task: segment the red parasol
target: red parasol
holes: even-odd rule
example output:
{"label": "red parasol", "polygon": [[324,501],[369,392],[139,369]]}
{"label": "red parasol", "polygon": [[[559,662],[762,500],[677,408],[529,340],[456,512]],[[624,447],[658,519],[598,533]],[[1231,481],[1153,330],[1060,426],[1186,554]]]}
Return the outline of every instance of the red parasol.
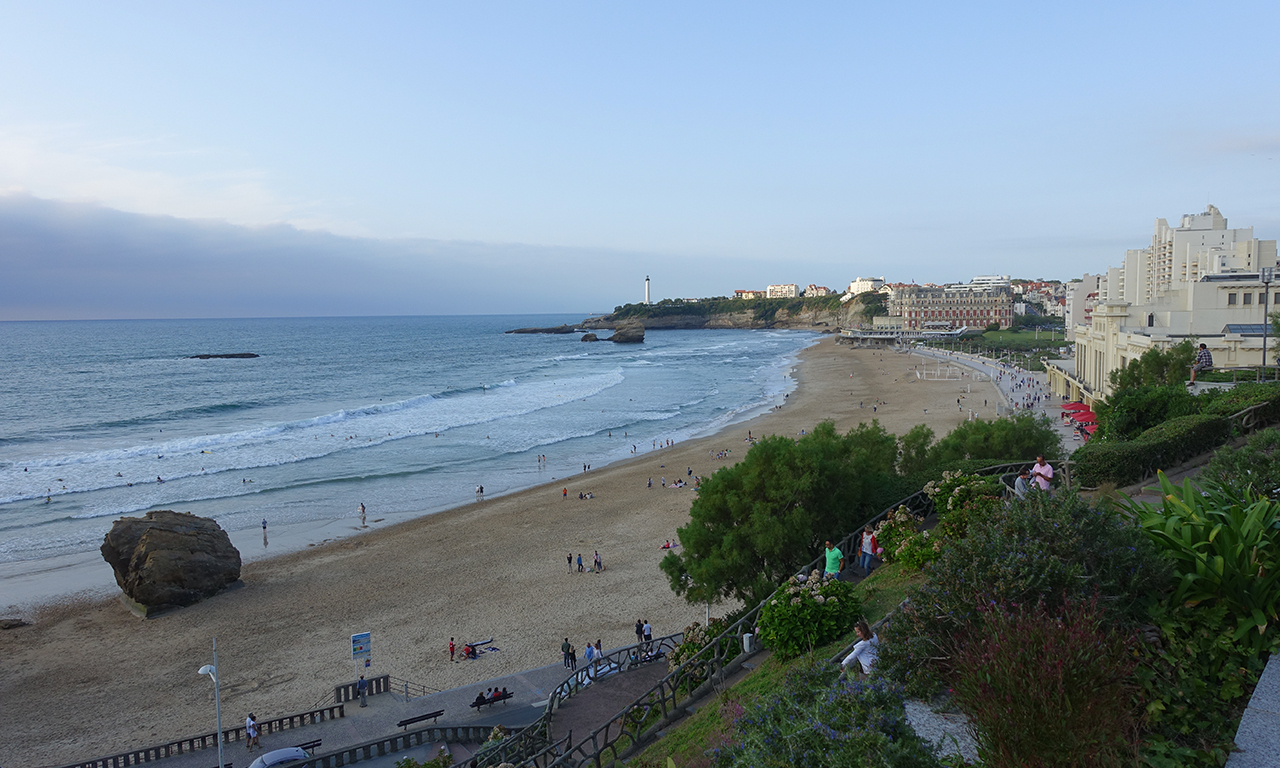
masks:
{"label": "red parasol", "polygon": [[1089,410],[1088,406],[1082,403],[1074,402],[1070,403],[1067,403],[1061,406],[1063,410],[1070,411]]}

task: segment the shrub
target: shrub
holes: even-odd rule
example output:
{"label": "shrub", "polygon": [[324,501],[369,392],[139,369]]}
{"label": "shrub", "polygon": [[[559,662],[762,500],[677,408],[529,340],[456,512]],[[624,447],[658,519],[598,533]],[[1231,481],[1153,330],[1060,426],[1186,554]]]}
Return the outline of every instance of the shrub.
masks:
{"label": "shrub", "polygon": [[1210,390],[1198,396],[1197,400],[1203,401],[1200,412],[1213,415],[1229,416],[1256,405],[1267,404],[1268,407],[1260,409],[1260,416],[1268,423],[1280,419],[1280,383],[1271,382],[1263,383],[1254,382],[1240,384],[1228,390]]}
{"label": "shrub", "polygon": [[723,768],[756,768],[762,766],[804,766],[810,768],[937,768],[941,765],[907,723],[901,689],[882,681],[835,680],[837,667],[815,660],[789,675],[776,695],[752,703],[734,723],[733,743],[716,751],[716,766]]}
{"label": "shrub", "polygon": [[1091,440],[1073,453],[1076,477],[1083,485],[1096,486],[1109,481],[1122,486],[1141,481],[1156,470],[1172,466],[1224,443],[1230,435],[1230,424],[1226,418],[1215,415],[1198,414],[1172,419],[1146,431],[1133,441]]}
{"label": "shrub", "polygon": [[851,584],[826,577],[815,569],[804,583],[794,576],[782,585],[761,611],[759,625],[761,641],[782,660],[796,657],[848,632],[853,622],[861,613],[861,605]]}
{"label": "shrub", "polygon": [[1280,499],[1280,430],[1266,429],[1251,435],[1245,445],[1238,449],[1229,446],[1221,448],[1200,475],[1203,480],[1225,486],[1250,490],[1273,499]]}
{"label": "shrub", "polygon": [[937,690],[943,681],[943,671],[936,662],[947,657],[953,635],[967,633],[981,619],[975,606],[989,599],[1001,604],[1034,604],[1042,599],[1050,612],[1059,611],[1065,598],[1086,598],[1096,593],[1114,621],[1127,626],[1145,618],[1145,600],[1167,591],[1170,569],[1138,526],[1109,510],[1091,507],[1076,494],[1032,494],[1027,500],[997,507],[988,514],[971,520],[965,538],[949,542],[926,571],[930,581],[909,591],[910,602],[882,632],[878,665],[882,673],[903,684],[914,695],[926,695]]}
{"label": "shrub", "polygon": [[725,618],[712,617],[706,627],[696,621],[684,629],[681,643],[672,650],[668,657],[668,664],[669,670],[674,670],[697,654],[713,640],[727,630],[730,624]]}
{"label": "shrub", "polygon": [[1180,383],[1172,385],[1150,385],[1132,389],[1118,391],[1093,408],[1097,414],[1099,427],[1095,439],[1101,438],[1121,440],[1132,440],[1148,429],[1172,418],[1196,414],[1200,409],[1201,400],[1188,392],[1185,386]]}
{"label": "shrub", "polygon": [[943,543],[941,538],[937,537],[930,531],[922,531],[917,534],[905,540],[900,544],[895,552],[894,559],[905,567],[917,570],[923,570],[926,565],[936,560],[940,555]]}
{"label": "shrub", "polygon": [[1024,766],[1100,766],[1132,764],[1135,750],[1131,673],[1134,667],[1129,637],[1108,627],[1096,598],[1085,602],[1070,597],[1064,601],[1061,615],[1047,611],[1042,600],[1033,607],[986,605],[980,609],[978,622],[952,652],[952,681],[955,698],[976,732],[979,756],[988,768],[1020,768]]}
{"label": "shrub", "polygon": [[896,551],[903,542],[917,533],[922,520],[911,513],[907,507],[900,507],[888,513],[877,526],[874,533],[878,545],[885,551],[882,559],[888,562],[893,562],[896,558]]}
{"label": "shrub", "polygon": [[1220,601],[1229,608],[1234,641],[1246,640],[1257,653],[1263,650],[1268,625],[1280,616],[1280,503],[1246,490],[1236,492],[1208,482],[1199,488],[1188,479],[1176,487],[1162,472],[1159,477],[1163,499],[1161,507],[1129,500],[1124,507],[1134,515],[1151,541],[1172,559],[1178,578],[1171,600],[1175,604],[1195,605],[1208,601]]}
{"label": "shrub", "polygon": [[981,476],[952,471],[945,471],[941,480],[927,483],[923,488],[933,502],[936,510],[941,514],[958,509],[973,499],[984,498],[1000,499],[1003,495],[1003,485],[998,476]]}
{"label": "shrub", "polygon": [[[1180,766],[1222,766],[1234,745],[1232,739],[1250,695],[1265,666],[1267,660],[1244,642],[1232,640],[1222,629],[1230,620],[1227,604],[1191,606],[1157,603],[1151,607],[1150,618],[1156,637],[1138,647],[1140,663],[1135,673],[1144,720],[1143,758],[1157,768]],[[1267,629],[1267,645],[1275,650],[1280,634],[1274,625]]]}

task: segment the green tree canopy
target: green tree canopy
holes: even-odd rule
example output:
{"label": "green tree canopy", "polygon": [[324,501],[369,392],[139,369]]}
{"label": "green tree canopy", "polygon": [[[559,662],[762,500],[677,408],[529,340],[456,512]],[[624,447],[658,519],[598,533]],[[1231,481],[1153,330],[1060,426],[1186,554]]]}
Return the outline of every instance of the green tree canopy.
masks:
{"label": "green tree canopy", "polygon": [[691,523],[679,529],[683,551],[669,553],[660,564],[674,591],[693,603],[732,597],[753,605],[772,594],[777,584],[818,555],[825,539],[843,537],[852,527],[869,517],[879,483],[892,477],[897,452],[896,439],[877,423],[863,424],[841,436],[829,420],[798,440],[776,435],[759,440],[740,463],[720,469],[703,482],[690,511]]}
{"label": "green tree canopy", "polygon": [[1196,346],[1189,340],[1185,340],[1165,350],[1154,348],[1147,351],[1141,356],[1124,367],[1111,372],[1110,379],[1113,390],[1117,391],[1137,388],[1149,385],[1158,385],[1181,384],[1189,377],[1189,371],[1196,354]]}
{"label": "green tree canopy", "polygon": [[933,464],[961,459],[989,459],[994,460],[1031,459],[1040,454],[1051,460],[1061,458],[1060,438],[1047,417],[1036,417],[1029,413],[1022,413],[989,421],[979,419],[964,422],[941,440],[929,450],[929,462]]}

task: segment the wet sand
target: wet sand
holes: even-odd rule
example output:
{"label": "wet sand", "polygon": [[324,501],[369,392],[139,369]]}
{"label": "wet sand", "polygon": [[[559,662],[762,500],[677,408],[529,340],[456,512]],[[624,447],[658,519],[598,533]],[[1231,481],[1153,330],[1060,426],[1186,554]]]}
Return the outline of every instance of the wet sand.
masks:
{"label": "wet sand", "polygon": [[[580,648],[599,638],[606,649],[632,642],[634,621],[647,618],[660,636],[704,618],[704,609],[674,596],[658,566],[661,544],[686,522],[694,490],[662,488],[659,480],[707,474],[746,455],[747,435],[798,434],[829,418],[843,431],[874,418],[896,435],[923,421],[941,436],[963,420],[971,404],[991,403],[978,414],[994,418],[997,398],[990,382],[918,381],[911,367],[937,364],[908,354],[853,349],[829,337],[802,353],[795,374],[798,385],[783,407],[711,435],[564,480],[246,565],[241,575],[245,586],[178,612],[147,621],[134,617],[115,599],[66,601],[30,612],[31,626],[0,632],[0,650],[7,661],[0,675],[0,765],[58,765],[212,730],[212,685],[195,671],[211,659],[211,638],[218,637],[224,726],[241,720],[252,710],[261,720],[306,709],[358,672],[350,658],[350,634],[372,631],[372,675],[389,674],[443,690],[558,661],[564,636]],[[469,662],[450,663],[447,645],[492,637],[499,651]],[[607,569],[596,575],[566,568],[566,553],[590,561],[598,550]],[[592,492],[594,500],[578,500],[578,492]],[[721,450],[731,451],[727,460],[713,458]]]}

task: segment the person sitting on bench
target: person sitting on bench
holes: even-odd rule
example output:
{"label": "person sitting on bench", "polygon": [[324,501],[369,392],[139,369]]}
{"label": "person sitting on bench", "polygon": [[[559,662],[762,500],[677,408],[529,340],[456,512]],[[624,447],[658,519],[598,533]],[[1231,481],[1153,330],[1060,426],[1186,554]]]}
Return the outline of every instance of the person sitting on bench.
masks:
{"label": "person sitting on bench", "polygon": [[483,704],[488,703],[484,693],[479,693],[479,691],[475,700],[472,705],[477,708]]}

